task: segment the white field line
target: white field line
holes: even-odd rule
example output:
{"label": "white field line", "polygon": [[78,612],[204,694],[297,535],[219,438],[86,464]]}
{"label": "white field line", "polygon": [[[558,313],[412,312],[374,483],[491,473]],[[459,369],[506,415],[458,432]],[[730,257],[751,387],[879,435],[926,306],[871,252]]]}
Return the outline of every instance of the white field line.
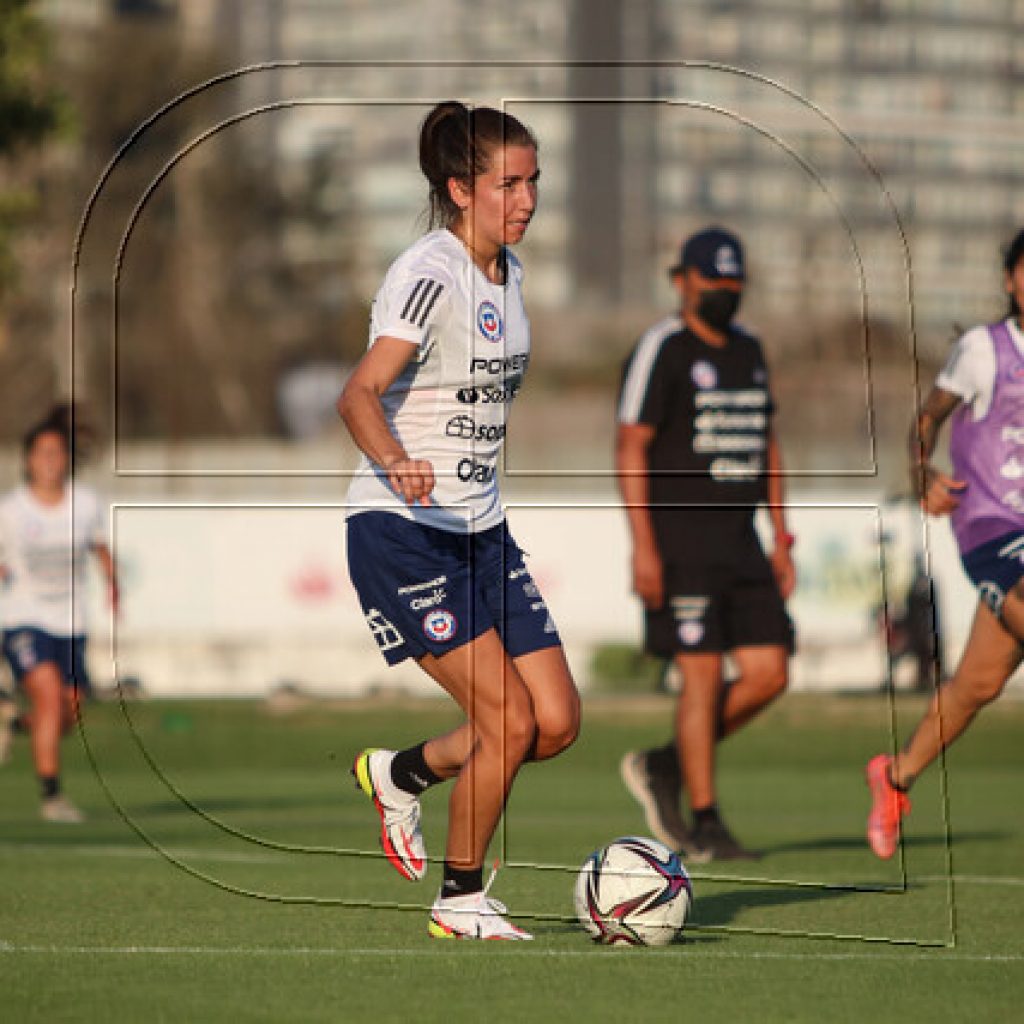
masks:
{"label": "white field line", "polygon": [[[295,957],[312,956],[370,958],[450,958],[453,951],[400,948],[358,949],[330,947],[269,948],[265,947],[167,946],[87,946],[21,945],[0,941],[0,955],[33,955],[186,956]],[[965,953],[939,948],[929,952],[791,952],[702,950],[688,948],[679,950],[678,957],[688,959],[758,960],[785,961],[890,961],[932,963],[954,961],[968,963],[1024,963],[1024,953]],[[628,964],[631,970],[643,963],[650,965],[662,962],[655,958],[641,959],[634,956],[609,957],[596,950],[550,950],[503,946],[501,951],[493,950],[492,955],[534,958],[590,959],[603,967],[616,963]],[[479,953],[486,954],[490,948],[485,946]]]}
{"label": "white field line", "polygon": [[[18,855],[25,854],[66,854],[76,856],[95,856],[107,858],[144,859],[163,859],[157,850],[145,845],[93,844],[62,844],[57,845],[24,843],[0,843],[0,854]],[[166,853],[182,860],[249,863],[256,864],[282,864],[288,853],[264,853],[176,848],[166,848]]]}
{"label": "white field line", "polygon": [[[156,850],[141,844],[72,844],[10,843],[0,841],[0,855],[45,854],[64,854],[78,856],[116,857],[130,859],[151,859],[161,857]],[[289,856],[289,851],[267,852],[219,851],[215,850],[167,847],[164,852],[180,860],[264,864],[282,864]],[[951,879],[956,883],[986,886],[1024,887],[1024,877],[957,874]],[[908,877],[909,882],[944,883],[949,880],[947,875],[928,874]],[[720,880],[708,879],[714,882],[729,882],[728,877]],[[344,856],[347,851],[339,851],[339,856]],[[377,855],[379,851],[367,851]]]}
{"label": "white field line", "polygon": [[[966,875],[954,874],[951,879],[956,883],[980,885],[1016,887],[1024,887],[1024,878],[1008,876],[996,876]],[[907,876],[911,885],[915,882],[948,882],[949,876],[943,875],[924,875],[920,876]]]}

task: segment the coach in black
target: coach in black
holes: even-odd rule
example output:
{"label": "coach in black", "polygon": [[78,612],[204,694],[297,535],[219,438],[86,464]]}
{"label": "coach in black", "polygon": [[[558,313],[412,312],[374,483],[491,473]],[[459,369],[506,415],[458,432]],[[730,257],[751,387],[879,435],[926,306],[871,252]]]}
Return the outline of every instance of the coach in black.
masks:
{"label": "coach in black", "polygon": [[[682,302],[681,313],[658,322],[641,337],[625,363],[618,407],[616,469],[631,532],[633,589],[645,605],[646,649],[676,662],[684,681],[677,709],[675,740],[662,748],[625,754],[620,767],[625,784],[644,808],[652,834],[694,860],[755,857],[731,836],[717,809],[714,776],[714,745],[747,723],[786,687],[794,634],[784,603],[795,583],[791,535],[785,527],[780,451],[771,425],[774,407],[760,342],[733,322],[746,282],[740,240],[720,227],[710,227],[688,238],[670,275]],[[754,511],[760,503],[768,506],[774,537],[773,553],[766,558],[754,527]],[[684,780],[694,823],[688,828],[679,806]],[[728,653],[738,675],[728,686],[724,680],[723,661]]]}

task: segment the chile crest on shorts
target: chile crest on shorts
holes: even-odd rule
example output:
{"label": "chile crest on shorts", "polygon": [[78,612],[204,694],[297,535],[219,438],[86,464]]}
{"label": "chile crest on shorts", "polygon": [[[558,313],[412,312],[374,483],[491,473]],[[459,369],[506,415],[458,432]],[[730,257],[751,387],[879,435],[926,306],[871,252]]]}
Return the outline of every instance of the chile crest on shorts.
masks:
{"label": "chile crest on shorts", "polygon": [[457,626],[456,618],[451,612],[445,609],[434,609],[423,618],[423,630],[427,637],[437,642],[446,642],[454,637]]}
{"label": "chile crest on shorts", "polygon": [[477,312],[477,326],[483,336],[489,341],[496,342],[501,340],[503,333],[503,323],[499,312],[494,303],[489,300],[485,300],[479,306]]}

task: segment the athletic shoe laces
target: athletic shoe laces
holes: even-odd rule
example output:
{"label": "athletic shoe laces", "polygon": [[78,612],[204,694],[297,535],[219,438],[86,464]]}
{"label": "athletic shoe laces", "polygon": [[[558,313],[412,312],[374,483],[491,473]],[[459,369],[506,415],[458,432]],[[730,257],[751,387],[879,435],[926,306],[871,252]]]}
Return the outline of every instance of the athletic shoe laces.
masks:
{"label": "athletic shoe laces", "polygon": [[489,891],[497,876],[500,865],[500,860],[496,859],[493,864],[487,881],[481,893],[481,901],[484,906],[492,912],[500,915],[504,915],[508,913],[506,906],[500,901],[495,898],[488,896]]}

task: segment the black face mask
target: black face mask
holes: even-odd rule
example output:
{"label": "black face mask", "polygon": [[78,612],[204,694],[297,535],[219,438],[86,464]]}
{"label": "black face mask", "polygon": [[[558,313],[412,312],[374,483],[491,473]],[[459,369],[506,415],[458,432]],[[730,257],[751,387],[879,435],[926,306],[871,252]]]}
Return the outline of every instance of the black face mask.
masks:
{"label": "black face mask", "polygon": [[741,298],[741,293],[732,289],[722,288],[708,289],[701,293],[696,312],[697,316],[706,324],[713,329],[720,332],[725,332],[740,306]]}

